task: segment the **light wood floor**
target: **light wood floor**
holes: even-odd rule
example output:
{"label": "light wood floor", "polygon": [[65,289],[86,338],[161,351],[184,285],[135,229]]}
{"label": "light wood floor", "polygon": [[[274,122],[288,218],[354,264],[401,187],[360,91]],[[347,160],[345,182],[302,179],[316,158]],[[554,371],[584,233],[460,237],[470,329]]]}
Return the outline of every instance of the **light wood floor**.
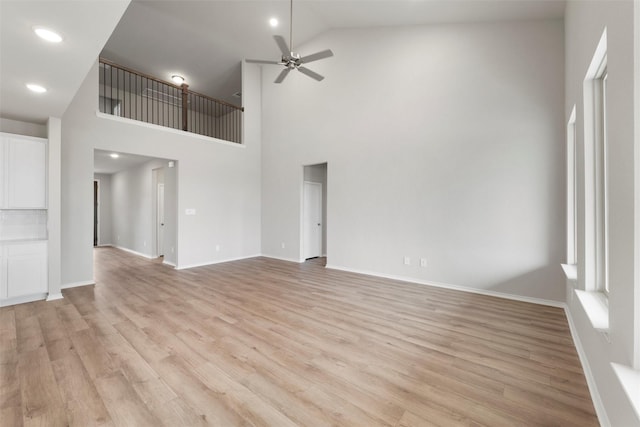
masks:
{"label": "light wood floor", "polygon": [[260,258],[180,271],[109,248],[95,249],[97,285],[65,290],[63,300],[25,304],[0,309],[0,425],[5,426],[62,426],[66,425],[179,426],[204,425],[227,426],[461,426],[589,426],[598,424],[563,310],[559,309],[327,270],[318,259],[301,265]]}

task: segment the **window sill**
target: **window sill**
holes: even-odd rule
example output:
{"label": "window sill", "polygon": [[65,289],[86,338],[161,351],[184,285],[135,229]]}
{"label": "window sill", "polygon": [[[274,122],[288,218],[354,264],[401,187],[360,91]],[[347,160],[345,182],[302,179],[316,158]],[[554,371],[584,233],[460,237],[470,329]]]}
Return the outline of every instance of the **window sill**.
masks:
{"label": "window sill", "polygon": [[577,281],[577,265],[575,264],[561,264],[563,270],[567,279],[573,281]]}
{"label": "window sill", "polygon": [[610,363],[629,400],[638,418],[640,419],[640,393],[637,392],[640,390],[640,371],[632,369],[631,367],[615,363]]}
{"label": "window sill", "polygon": [[591,292],[579,290],[576,289],[575,292],[585,311],[594,329],[604,332],[608,332],[609,328],[609,319],[608,300],[604,293],[600,292]]}

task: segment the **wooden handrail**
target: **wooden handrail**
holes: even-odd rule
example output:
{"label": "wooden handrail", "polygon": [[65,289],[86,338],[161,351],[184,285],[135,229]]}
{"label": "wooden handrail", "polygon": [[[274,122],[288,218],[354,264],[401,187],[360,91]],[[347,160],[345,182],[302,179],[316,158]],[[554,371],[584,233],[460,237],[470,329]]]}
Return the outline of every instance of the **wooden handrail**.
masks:
{"label": "wooden handrail", "polygon": [[189,90],[189,93],[195,95],[202,97],[206,99],[235,109],[240,110],[244,112],[244,107],[240,107],[222,100],[217,99],[191,90]]}
{"label": "wooden handrail", "polygon": [[[165,81],[150,75],[116,63],[106,59],[100,56],[99,62],[128,72],[154,81],[163,84],[167,85],[182,91],[183,89],[181,85],[177,85],[171,82]],[[187,92],[194,95],[199,96],[211,101],[236,109],[244,112],[244,107],[240,107],[222,100],[217,99],[194,91],[189,89]]]}

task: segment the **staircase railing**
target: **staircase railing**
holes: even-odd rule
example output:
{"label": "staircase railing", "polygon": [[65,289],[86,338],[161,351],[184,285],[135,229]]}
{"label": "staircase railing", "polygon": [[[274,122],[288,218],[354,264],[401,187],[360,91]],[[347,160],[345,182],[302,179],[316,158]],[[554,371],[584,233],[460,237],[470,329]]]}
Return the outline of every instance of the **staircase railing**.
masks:
{"label": "staircase railing", "polygon": [[117,64],[100,57],[99,64],[99,112],[185,131],[242,144],[242,132],[243,108],[190,90],[186,84],[179,86]]}

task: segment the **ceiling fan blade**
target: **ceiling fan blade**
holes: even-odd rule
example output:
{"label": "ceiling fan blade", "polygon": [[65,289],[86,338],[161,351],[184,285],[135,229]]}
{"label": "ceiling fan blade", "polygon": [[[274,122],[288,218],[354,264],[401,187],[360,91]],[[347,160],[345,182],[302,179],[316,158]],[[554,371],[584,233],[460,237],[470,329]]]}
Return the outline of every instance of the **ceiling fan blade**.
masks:
{"label": "ceiling fan blade", "polygon": [[321,75],[307,68],[303,67],[298,67],[298,70],[304,74],[318,81],[320,81],[324,79],[325,78]]}
{"label": "ceiling fan blade", "polygon": [[314,61],[315,61],[333,56],[333,52],[329,49],[325,50],[317,53],[302,57],[300,60],[301,63],[308,63]]}
{"label": "ceiling fan blade", "polygon": [[292,70],[289,68],[285,68],[278,76],[274,82],[275,83],[281,83],[289,73]]}
{"label": "ceiling fan blade", "polygon": [[262,60],[247,59],[245,60],[247,63],[266,64],[280,65],[281,63],[276,61]]}
{"label": "ceiling fan blade", "polygon": [[291,55],[291,51],[289,49],[285,40],[282,36],[278,35],[274,35],[274,38],[278,46],[281,51],[282,55],[287,56]]}

